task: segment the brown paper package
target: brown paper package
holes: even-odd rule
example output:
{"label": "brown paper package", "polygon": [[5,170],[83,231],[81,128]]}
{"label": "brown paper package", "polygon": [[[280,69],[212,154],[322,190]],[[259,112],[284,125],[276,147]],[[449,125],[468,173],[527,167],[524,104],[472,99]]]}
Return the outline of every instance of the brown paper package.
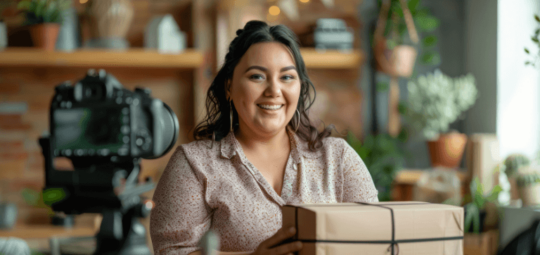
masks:
{"label": "brown paper package", "polygon": [[419,202],[381,202],[379,203],[362,203],[316,204],[288,205],[283,207],[283,228],[296,227],[298,232],[293,239],[303,241],[303,247],[298,255],[345,255],[349,254],[360,255],[392,255],[391,247],[392,233],[392,213],[393,215],[394,239],[396,243],[394,247],[394,254],[405,255],[463,255],[463,232],[464,213],[462,207],[448,205]]}

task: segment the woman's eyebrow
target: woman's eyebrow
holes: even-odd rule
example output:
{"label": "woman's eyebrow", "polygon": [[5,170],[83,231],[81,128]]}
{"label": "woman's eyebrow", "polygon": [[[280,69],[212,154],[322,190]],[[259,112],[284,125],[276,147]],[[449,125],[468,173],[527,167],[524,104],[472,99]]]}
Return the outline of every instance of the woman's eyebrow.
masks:
{"label": "woman's eyebrow", "polygon": [[251,67],[247,68],[245,72],[247,72],[252,69],[258,69],[264,72],[266,72],[268,69],[264,67],[260,66],[249,66]]}
{"label": "woman's eyebrow", "polygon": [[284,72],[288,70],[296,70],[296,67],[294,66],[287,66],[289,67],[285,67],[280,70],[282,72]]}
{"label": "woman's eyebrow", "polygon": [[[260,66],[249,66],[251,67],[247,68],[245,72],[247,72],[252,69],[256,69],[260,70],[264,72],[268,71],[268,69],[264,67]],[[281,68],[280,72],[284,72],[290,70],[296,70],[296,67],[294,66],[286,66],[288,67]]]}

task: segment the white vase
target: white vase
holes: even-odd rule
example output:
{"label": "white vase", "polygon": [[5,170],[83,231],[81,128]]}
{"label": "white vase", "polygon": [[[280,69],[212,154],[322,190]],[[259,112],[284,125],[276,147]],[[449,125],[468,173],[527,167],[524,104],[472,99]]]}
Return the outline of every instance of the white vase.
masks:
{"label": "white vase", "polygon": [[62,12],[63,21],[59,33],[56,44],[56,50],[63,51],[73,51],[79,47],[78,30],[78,18],[76,9],[72,7]]}
{"label": "white vase", "polygon": [[0,21],[0,50],[2,50],[7,47],[7,27],[5,23]]}

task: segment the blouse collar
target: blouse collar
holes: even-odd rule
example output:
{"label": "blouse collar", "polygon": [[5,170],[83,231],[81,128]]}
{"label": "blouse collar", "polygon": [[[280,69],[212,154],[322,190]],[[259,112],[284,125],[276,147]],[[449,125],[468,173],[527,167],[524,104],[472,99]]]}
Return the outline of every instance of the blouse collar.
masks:
{"label": "blouse collar", "polygon": [[[287,127],[287,131],[289,138],[291,146],[291,155],[293,160],[295,164],[301,163],[301,157],[312,158],[317,158],[321,156],[322,152],[320,149],[315,152],[309,150],[308,142],[305,141],[298,137],[294,131]],[[221,140],[221,157],[229,159],[238,154],[243,154],[242,148],[240,144],[236,138],[233,132],[229,132],[229,134]]]}

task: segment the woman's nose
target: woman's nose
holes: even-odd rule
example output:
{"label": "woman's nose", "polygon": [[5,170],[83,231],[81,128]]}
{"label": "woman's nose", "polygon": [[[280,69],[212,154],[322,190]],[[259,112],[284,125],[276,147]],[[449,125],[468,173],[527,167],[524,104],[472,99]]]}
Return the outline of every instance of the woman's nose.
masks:
{"label": "woman's nose", "polygon": [[267,83],[267,87],[265,91],[265,96],[274,97],[281,96],[281,85],[282,85],[279,79],[280,78],[271,78],[273,79],[269,79]]}

